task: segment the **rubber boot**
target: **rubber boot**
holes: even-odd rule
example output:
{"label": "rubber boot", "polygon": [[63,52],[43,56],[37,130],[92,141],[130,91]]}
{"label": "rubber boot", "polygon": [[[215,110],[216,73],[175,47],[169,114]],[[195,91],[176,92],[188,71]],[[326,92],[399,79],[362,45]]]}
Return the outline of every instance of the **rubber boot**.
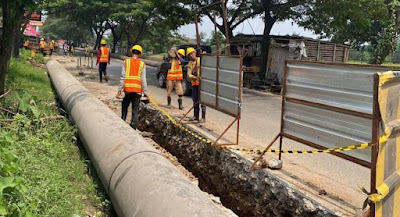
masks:
{"label": "rubber boot", "polygon": [[202,110],[202,117],[201,122],[206,122],[206,111],[204,110]]}
{"label": "rubber boot", "polygon": [[178,99],[178,103],[180,111],[181,110],[185,109],[184,108],[182,104],[182,99]]}
{"label": "rubber boot", "polygon": [[167,97],[167,107],[170,108],[171,106],[171,97]]}
{"label": "rubber boot", "polygon": [[127,114],[122,113],[122,114],[121,118],[125,121],[126,121],[127,115]]}

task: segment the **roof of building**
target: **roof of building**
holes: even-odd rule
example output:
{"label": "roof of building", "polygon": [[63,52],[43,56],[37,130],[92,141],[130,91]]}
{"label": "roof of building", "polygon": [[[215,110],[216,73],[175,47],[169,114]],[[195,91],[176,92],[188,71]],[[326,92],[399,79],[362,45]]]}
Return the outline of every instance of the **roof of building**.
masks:
{"label": "roof of building", "polygon": [[[349,45],[343,44],[333,43],[329,41],[324,40],[320,40],[306,37],[298,36],[291,36],[287,35],[285,36],[275,35],[271,35],[271,38],[277,43],[282,43],[287,44],[291,40],[295,40],[312,41],[319,42],[325,44],[335,44],[343,46],[350,47]],[[261,42],[263,38],[263,35],[240,34],[239,34],[238,34],[233,38],[231,39],[230,43],[248,43]]]}

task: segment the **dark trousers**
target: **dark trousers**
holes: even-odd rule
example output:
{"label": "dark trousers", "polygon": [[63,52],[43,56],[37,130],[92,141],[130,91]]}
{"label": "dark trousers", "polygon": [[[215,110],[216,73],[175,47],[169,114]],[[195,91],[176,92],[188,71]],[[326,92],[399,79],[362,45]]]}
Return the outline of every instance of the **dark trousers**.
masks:
{"label": "dark trousers", "polygon": [[[199,86],[197,85],[193,86],[192,87],[192,97],[194,109],[194,117],[199,120],[200,105],[199,102]],[[202,118],[205,118],[206,110],[206,106],[202,105],[201,104],[202,114]]]}
{"label": "dark trousers", "polygon": [[125,96],[122,102],[122,118],[125,122],[127,115],[129,104],[132,103],[132,114],[130,126],[134,129],[136,129],[137,128],[138,116],[139,107],[141,95],[137,93],[125,93]]}
{"label": "dark trousers", "polygon": [[40,48],[40,52],[44,55],[42,56],[46,56],[46,53],[44,49],[42,48]]}
{"label": "dark trousers", "polygon": [[108,75],[106,73],[107,63],[99,63],[99,72],[100,82],[102,82],[102,77],[104,73],[104,76]]}
{"label": "dark trousers", "polygon": [[50,49],[50,56],[52,56],[53,50],[54,49]]}

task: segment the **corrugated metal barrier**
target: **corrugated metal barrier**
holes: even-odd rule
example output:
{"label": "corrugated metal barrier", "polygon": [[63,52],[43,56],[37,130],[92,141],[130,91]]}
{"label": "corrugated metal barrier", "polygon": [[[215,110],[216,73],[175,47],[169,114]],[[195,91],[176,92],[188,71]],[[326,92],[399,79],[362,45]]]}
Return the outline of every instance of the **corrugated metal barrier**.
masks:
{"label": "corrugated metal barrier", "polygon": [[400,217],[400,102],[400,72],[390,72],[379,73],[379,84],[378,95],[380,111],[385,133],[387,140],[380,141],[379,151],[376,168],[376,187],[377,193],[370,196],[370,200],[376,203],[375,214],[376,217]]}
{"label": "corrugated metal barrier", "polygon": [[[332,148],[372,141],[372,117],[373,107],[374,73],[388,69],[383,67],[374,67],[367,65],[333,64],[316,62],[298,61],[288,61],[286,67],[284,90],[283,96],[284,100],[282,126],[282,133],[299,140],[305,140],[307,145],[313,146],[317,145],[326,148]],[[346,158],[369,167],[371,163],[371,148],[346,153]]]}
{"label": "corrugated metal barrier", "polygon": [[201,103],[216,109],[220,111],[235,117],[240,116],[240,103],[242,91],[242,76],[241,67],[242,61],[240,57],[236,56],[214,56],[203,54],[201,60],[201,73],[200,96],[200,101]]}

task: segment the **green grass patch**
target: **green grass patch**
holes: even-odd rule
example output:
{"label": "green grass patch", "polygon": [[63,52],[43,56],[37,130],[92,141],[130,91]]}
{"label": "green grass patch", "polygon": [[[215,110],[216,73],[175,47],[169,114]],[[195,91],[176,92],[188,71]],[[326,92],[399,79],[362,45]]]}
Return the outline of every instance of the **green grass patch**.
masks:
{"label": "green grass patch", "polygon": [[[367,61],[351,60],[349,60],[348,63],[353,64],[369,64],[369,62]],[[396,67],[400,67],[400,63],[386,62],[385,62],[381,65],[384,66],[389,66]]]}
{"label": "green grass patch", "polygon": [[75,214],[85,216],[89,213],[97,212],[108,213],[110,208],[110,204],[92,167],[82,147],[77,139],[77,131],[65,117],[60,116],[57,102],[48,77],[44,69],[31,67],[29,60],[30,53],[23,52],[19,61],[15,60],[11,61],[10,69],[7,75],[7,87],[12,90],[6,97],[0,100],[0,107],[10,111],[0,113],[0,153],[10,153],[7,158],[2,154],[0,160],[0,194],[0,216],[60,216],[71,217]]}

